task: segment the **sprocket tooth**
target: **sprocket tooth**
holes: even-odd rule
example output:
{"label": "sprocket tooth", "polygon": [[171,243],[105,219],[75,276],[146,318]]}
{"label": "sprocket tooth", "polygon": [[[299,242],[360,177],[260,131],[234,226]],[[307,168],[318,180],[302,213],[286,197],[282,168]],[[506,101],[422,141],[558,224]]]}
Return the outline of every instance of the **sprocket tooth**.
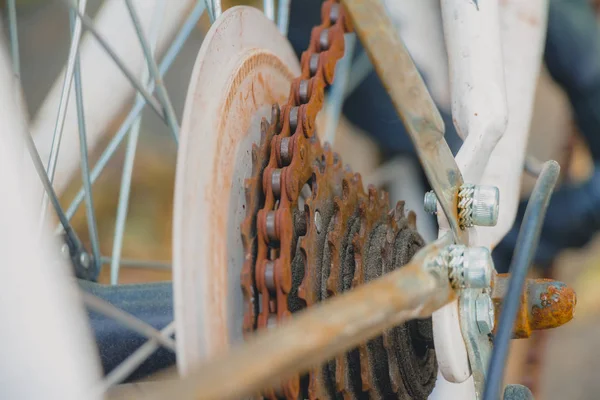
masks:
{"label": "sprocket tooth", "polygon": [[281,110],[278,103],[274,103],[272,106],[271,111],[271,119],[270,123],[274,130],[276,134],[280,132],[282,127],[281,124]]}
{"label": "sprocket tooth", "polygon": [[329,399],[329,396],[325,388],[325,384],[323,380],[323,369],[321,365],[312,369],[309,373],[308,395],[310,400],[322,400]]}
{"label": "sprocket tooth", "polygon": [[379,398],[377,391],[375,382],[373,374],[370,365],[367,346],[365,343],[359,344],[360,366],[360,371],[362,387],[363,392],[369,393],[370,398]]}
{"label": "sprocket tooth", "polygon": [[378,201],[378,195],[377,190],[373,185],[369,185],[368,188],[368,196],[369,208],[373,208],[377,207]]}
{"label": "sprocket tooth", "polygon": [[390,210],[387,215],[386,217],[387,225],[391,226],[391,225],[395,223],[395,212],[394,210]]}
{"label": "sprocket tooth", "polygon": [[395,217],[396,221],[398,221],[403,218],[405,217],[405,201],[401,200],[396,203],[395,210]]}
{"label": "sprocket tooth", "polygon": [[[403,380],[401,375],[399,365],[400,367],[401,360],[398,360],[397,355],[392,342],[391,335],[393,334],[391,330],[386,330],[383,334],[383,341],[385,350],[387,355],[388,361],[389,376],[391,385],[393,392],[397,394],[401,391],[404,391]],[[398,396],[401,398],[406,398],[404,397]]]}
{"label": "sprocket tooth", "polygon": [[337,392],[341,394],[343,398],[352,398],[352,390],[348,381],[346,367],[347,369],[346,358],[346,353],[339,355],[335,358],[335,387]]}
{"label": "sprocket tooth", "polygon": [[263,117],[261,120],[260,125],[261,139],[260,137],[261,143],[265,141],[267,136],[268,130],[269,132],[270,125],[266,118]]}
{"label": "sprocket tooth", "polygon": [[416,222],[417,217],[415,212],[411,210],[412,211],[409,211],[407,218],[408,226],[412,229],[416,230],[417,227]]}
{"label": "sprocket tooth", "polygon": [[386,211],[389,207],[388,208],[389,203],[389,196],[388,192],[384,191],[380,191],[380,196],[381,206],[385,207]]}
{"label": "sprocket tooth", "polygon": [[[257,163],[259,154],[259,147],[255,144],[252,145],[251,153],[251,157],[254,165]],[[265,137],[261,138],[264,139],[264,138]]]}

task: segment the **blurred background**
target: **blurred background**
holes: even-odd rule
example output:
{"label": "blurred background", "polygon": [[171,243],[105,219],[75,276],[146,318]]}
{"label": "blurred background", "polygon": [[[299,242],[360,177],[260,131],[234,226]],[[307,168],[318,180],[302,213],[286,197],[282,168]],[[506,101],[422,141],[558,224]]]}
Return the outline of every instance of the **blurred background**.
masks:
{"label": "blurred background", "polygon": [[[595,238],[584,248],[562,252],[554,264],[554,277],[574,287],[579,297],[574,321],[545,335],[547,349],[542,374],[541,399],[600,399],[600,301],[600,238]],[[142,121],[141,137],[136,157],[122,257],[126,259],[160,261],[153,268],[125,267],[121,272],[120,283],[146,282],[170,280],[171,234],[176,148],[165,127],[151,111],[145,109]],[[17,4],[21,53],[22,82],[29,114],[33,116],[61,70],[68,53],[69,37],[69,21],[65,6],[58,0],[19,0]],[[576,182],[585,180],[592,174],[593,164],[590,155],[573,122],[570,104],[562,89],[555,84],[546,71],[542,71],[539,81],[529,147],[529,153],[542,160],[553,158],[560,162],[566,179]],[[102,254],[111,254],[115,219],[125,145],[118,152],[94,186],[94,195]],[[341,120],[335,148],[354,169],[362,174],[366,182],[377,181],[378,168],[384,158],[377,145],[370,137],[347,121]],[[164,79],[176,112],[181,117],[190,74],[203,37],[210,25],[205,14]],[[509,381],[520,382],[533,372],[522,367],[532,341],[543,339],[535,337],[515,343]],[[392,192],[393,198],[404,194],[418,199],[408,204],[424,221],[431,217],[422,214],[421,200],[423,187],[402,185],[401,190]],[[82,240],[87,241],[87,230],[84,206],[80,208],[72,221]],[[66,207],[81,185],[81,180],[75,178],[61,200]],[[532,186],[534,178],[523,176],[523,194],[525,199]],[[88,14],[93,16],[101,4],[101,0],[88,0]],[[258,1],[224,1],[224,8],[241,3],[259,6]],[[101,143],[91,154],[91,165],[104,147]],[[106,265],[99,278],[100,282],[108,283],[108,269]],[[122,121],[114,120],[115,130]]]}

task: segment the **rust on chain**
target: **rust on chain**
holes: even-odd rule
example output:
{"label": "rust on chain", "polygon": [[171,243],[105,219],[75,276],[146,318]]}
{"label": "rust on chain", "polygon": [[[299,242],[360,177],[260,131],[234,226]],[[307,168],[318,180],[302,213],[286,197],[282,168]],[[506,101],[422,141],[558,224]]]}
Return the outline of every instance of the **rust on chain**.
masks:
{"label": "rust on chain", "polygon": [[468,244],[468,230],[460,229],[458,214],[458,190],[464,181],[449,147],[444,138],[444,123],[410,55],[402,42],[383,5],[381,0],[343,0],[356,31],[367,52],[376,71],[388,93],[414,144],[429,182],[436,194],[457,243]]}
{"label": "rust on chain", "polygon": [[[565,324],[573,318],[576,301],[576,295],[573,289],[561,282],[550,279],[528,279],[521,297],[521,302],[514,326],[513,338],[528,338],[534,331],[555,328]],[[492,297],[495,307],[496,325],[497,327],[504,297],[508,288],[510,274],[497,274],[495,279]]]}
{"label": "rust on chain", "polygon": [[[326,144],[322,146],[315,132],[315,119],[323,105],[325,88],[333,82],[336,63],[344,55],[344,34],[353,29],[339,0],[326,0],[321,7],[322,24],[312,29],[309,47],[301,56],[302,74],[292,82],[288,102],[282,106],[274,105],[270,122],[263,120],[261,124],[261,142],[252,148],[253,169],[250,177],[245,181],[247,213],[241,227],[245,256],[241,279],[245,308],[243,326],[245,335],[280,325],[294,313],[367,283],[406,264],[424,243],[416,231],[415,214],[404,212],[404,204],[400,203],[390,212],[388,194],[370,187],[365,191],[359,174],[354,174]],[[325,363],[314,365],[306,376],[293,375],[261,392],[265,398],[353,399],[367,396],[374,398],[426,399],[433,388],[437,371],[430,319],[423,321],[412,321],[387,330],[381,336],[363,343]]]}

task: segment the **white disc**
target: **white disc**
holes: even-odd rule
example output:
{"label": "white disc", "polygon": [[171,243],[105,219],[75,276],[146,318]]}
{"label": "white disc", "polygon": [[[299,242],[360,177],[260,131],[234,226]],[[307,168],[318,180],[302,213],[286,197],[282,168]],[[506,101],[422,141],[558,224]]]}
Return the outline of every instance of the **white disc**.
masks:
{"label": "white disc", "polygon": [[177,358],[180,372],[185,374],[190,367],[241,340],[242,336],[243,304],[240,282],[240,274],[244,256],[239,225],[245,217],[244,180],[250,175],[252,162],[251,155],[252,144],[260,141],[260,119],[269,116],[272,103],[286,104],[292,79],[300,74],[299,62],[289,43],[260,11],[249,7],[235,7],[228,10],[213,24],[204,41],[194,67],[187,96],[182,125],[175,187],[173,249],[173,275],[175,310],[177,330]]}

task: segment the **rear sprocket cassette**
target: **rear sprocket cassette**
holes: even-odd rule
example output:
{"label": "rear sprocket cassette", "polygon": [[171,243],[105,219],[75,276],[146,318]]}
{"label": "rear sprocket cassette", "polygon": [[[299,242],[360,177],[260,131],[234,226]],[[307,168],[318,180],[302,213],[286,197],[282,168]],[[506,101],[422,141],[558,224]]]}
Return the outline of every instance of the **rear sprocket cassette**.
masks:
{"label": "rear sprocket cassette", "polygon": [[[350,31],[351,27],[340,4],[333,0],[324,1],[322,9],[323,24],[313,29],[309,49],[302,55],[302,75],[293,82],[288,103],[282,106],[274,105],[270,122],[263,120],[261,127],[261,142],[252,148],[253,169],[251,177],[246,182],[246,217],[241,227],[245,253],[242,282],[245,304],[244,333],[272,327],[296,312],[367,282],[407,263],[424,243],[415,228],[415,213],[405,213],[403,201],[390,212],[387,193],[371,187],[365,192],[360,175],[343,166],[340,157],[326,145],[322,146],[315,132],[315,118],[322,105],[325,87],[332,83],[335,64],[344,52],[344,33]],[[263,393],[266,398],[309,399],[342,398],[346,399],[375,398],[426,399],[434,387],[437,371],[430,320],[414,321],[398,326],[315,369],[305,377],[297,376]]]}

